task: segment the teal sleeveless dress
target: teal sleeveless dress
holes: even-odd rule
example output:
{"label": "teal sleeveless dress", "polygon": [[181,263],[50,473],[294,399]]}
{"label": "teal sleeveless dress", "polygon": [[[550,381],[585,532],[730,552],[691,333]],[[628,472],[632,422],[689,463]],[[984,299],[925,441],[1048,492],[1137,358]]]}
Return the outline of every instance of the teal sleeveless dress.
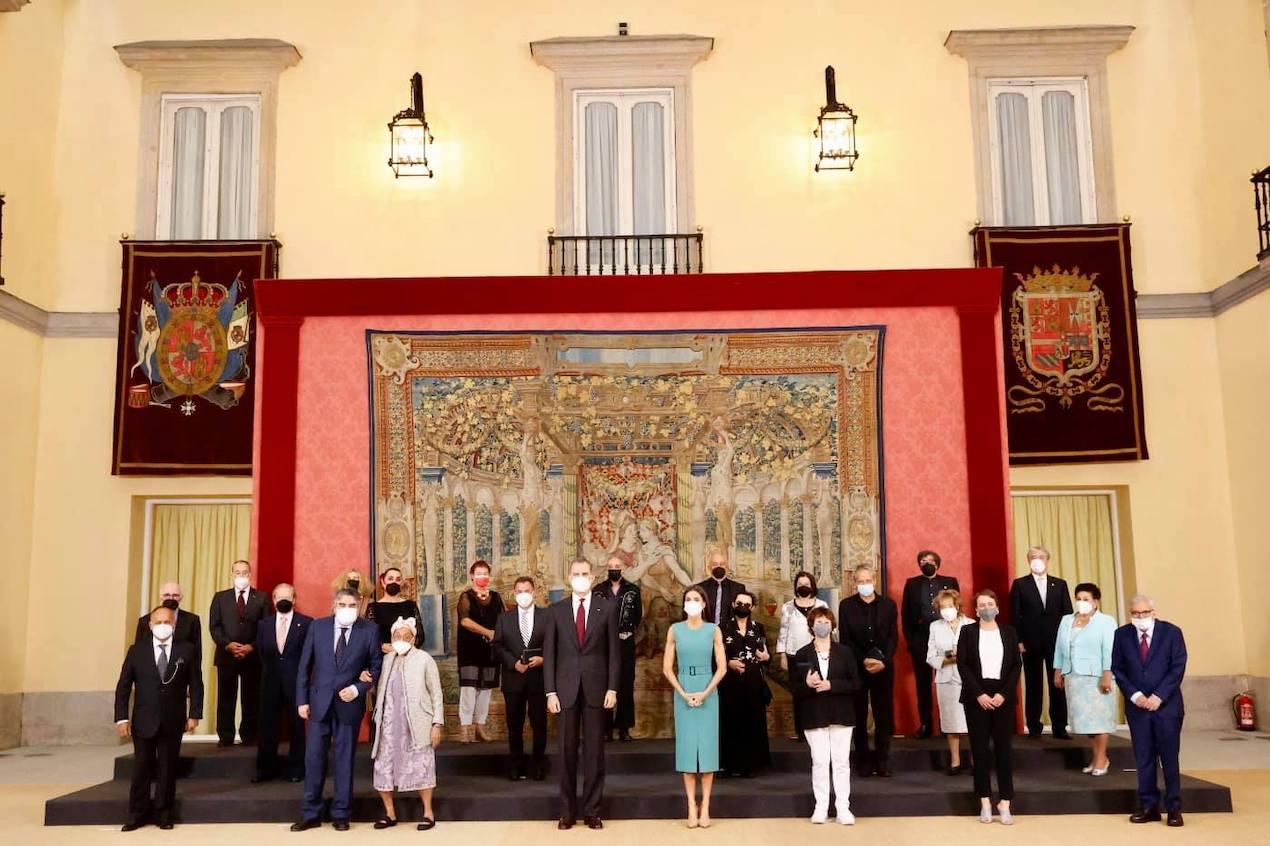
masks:
{"label": "teal sleeveless dress", "polygon": [[[689,773],[712,773],[719,770],[719,696],[716,688],[700,707],[692,708],[679,694],[674,695],[676,770]],[[704,623],[694,632],[685,621],[672,625],[676,647],[677,679],[686,693],[694,693],[705,690],[714,674],[713,662],[714,638],[717,627],[714,623]]]}

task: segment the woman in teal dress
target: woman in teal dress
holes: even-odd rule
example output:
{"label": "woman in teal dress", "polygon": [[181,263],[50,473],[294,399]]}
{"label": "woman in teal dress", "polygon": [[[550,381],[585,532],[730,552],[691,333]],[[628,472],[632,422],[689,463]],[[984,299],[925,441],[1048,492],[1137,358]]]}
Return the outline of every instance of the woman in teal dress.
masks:
{"label": "woman in teal dress", "polygon": [[1062,617],[1057,635],[1054,662],[1054,687],[1065,689],[1073,733],[1091,737],[1092,759],[1082,772],[1095,776],[1104,776],[1109,770],[1108,746],[1109,735],[1115,728],[1117,715],[1111,666],[1112,644],[1117,623],[1114,618],[1099,611],[1101,593],[1096,584],[1082,583],[1075,587],[1075,613]]}
{"label": "woman in teal dress", "polygon": [[[676,750],[676,769],[682,773],[688,806],[687,824],[689,828],[710,827],[709,805],[714,773],[719,770],[719,700],[717,688],[727,671],[726,655],[720,630],[717,625],[704,621],[705,595],[694,586],[685,592],[683,606],[686,619],[673,625],[668,633],[663,662],[663,673],[675,691],[674,706]],[[699,779],[702,785],[700,805],[696,799],[696,786]]]}

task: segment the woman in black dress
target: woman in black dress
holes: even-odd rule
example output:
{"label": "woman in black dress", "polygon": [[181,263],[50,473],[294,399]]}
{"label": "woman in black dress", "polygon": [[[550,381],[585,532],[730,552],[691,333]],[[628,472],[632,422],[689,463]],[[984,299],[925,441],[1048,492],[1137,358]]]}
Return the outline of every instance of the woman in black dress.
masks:
{"label": "woman in black dress", "polygon": [[421,649],[426,641],[419,609],[417,603],[405,595],[405,582],[401,570],[395,567],[390,567],[381,574],[382,596],[368,605],[366,619],[377,625],[382,652],[386,654],[393,650],[392,643],[391,629],[397,618],[413,618],[416,622],[417,633],[414,638],[414,646]]}
{"label": "woman in black dress", "polygon": [[733,620],[724,624],[722,634],[729,670],[719,686],[720,700],[720,749],[722,770],[727,774],[753,778],[759,769],[771,765],[766,709],[772,698],[763,670],[770,658],[764,627],[752,618],[754,595],[744,591],[737,594],[733,603]]}
{"label": "woman in black dress", "polygon": [[475,727],[475,739],[484,742],[493,740],[484,730],[492,690],[499,685],[499,663],[491,648],[495,626],[500,615],[505,609],[500,594],[490,589],[491,569],[488,563],[478,559],[468,568],[471,587],[460,596],[457,609],[458,626],[457,643],[457,660],[460,683],[459,713],[460,719],[460,742],[473,743],[473,723]]}

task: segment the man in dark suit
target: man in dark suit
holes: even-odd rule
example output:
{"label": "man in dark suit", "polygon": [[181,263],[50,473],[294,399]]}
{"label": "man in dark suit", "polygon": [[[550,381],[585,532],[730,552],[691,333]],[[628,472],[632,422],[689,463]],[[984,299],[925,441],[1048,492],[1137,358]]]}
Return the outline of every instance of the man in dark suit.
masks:
{"label": "man in dark suit", "polygon": [[1074,610],[1066,581],[1047,573],[1050,553],[1042,546],[1032,546],[1028,552],[1030,573],[1014,580],[1010,593],[1010,609],[1014,625],[1019,637],[1025,684],[1025,720],[1030,737],[1039,737],[1042,732],[1041,711],[1044,692],[1048,686],[1050,720],[1053,736],[1057,739],[1071,739],[1067,729],[1067,708],[1065,692],[1054,685],[1054,656],[1057,634],[1062,618]]}
{"label": "man in dark suit", "polygon": [[[194,613],[179,608],[183,594],[180,585],[173,581],[162,585],[160,589],[160,604],[173,611],[175,619],[173,641],[191,643],[195,648],[200,666],[202,659],[202,627],[200,617]],[[134,638],[135,643],[148,642],[151,638],[150,615],[146,613],[139,617]]]}
{"label": "man in dark suit", "polygon": [[217,674],[217,721],[218,747],[233,746],[235,734],[235,717],[241,688],[241,723],[237,732],[244,744],[255,742],[260,702],[260,663],[255,644],[258,624],[268,611],[268,595],[250,586],[251,568],[248,562],[240,560],[232,564],[233,587],[216,593],[212,599],[209,616],[209,630],[215,644],[214,663]]}
{"label": "man in dark suit", "polygon": [[572,828],[578,816],[577,781],[579,746],[582,752],[583,787],[582,810],[586,825],[593,830],[603,828],[600,813],[604,782],[604,747],[605,711],[616,707],[621,658],[614,605],[594,599],[592,569],[587,559],[577,559],[569,567],[571,595],[549,607],[544,642],[544,684],[549,712],[559,715],[557,727],[560,742],[562,814],[557,827],[563,831]]}
{"label": "man in dark suit", "polygon": [[1157,766],[1163,770],[1165,790],[1164,801],[1168,826],[1182,826],[1179,755],[1184,706],[1181,688],[1187,661],[1187,651],[1180,627],[1156,618],[1154,602],[1148,597],[1139,595],[1130,600],[1129,610],[1132,622],[1117,629],[1114,637],[1111,670],[1126,700],[1125,710],[1135,757],[1138,782],[1139,809],[1129,819],[1134,823],[1160,821],[1160,795],[1156,778]]}
{"label": "man in dark suit", "polygon": [[621,667],[617,692],[618,696],[616,708],[608,713],[605,740],[612,740],[615,728],[621,741],[632,740],[630,732],[635,724],[634,688],[636,665],[635,635],[642,619],[642,598],[640,586],[624,579],[625,561],[620,555],[610,555],[606,565],[607,579],[594,588],[595,596],[615,604],[621,660]]}
{"label": "man in dark suit", "polygon": [[274,588],[272,596],[275,613],[265,617],[259,622],[255,641],[262,666],[259,735],[254,782],[266,781],[279,775],[278,744],[281,724],[285,720],[289,729],[289,742],[285,775],[293,782],[301,781],[304,773],[305,725],[297,714],[296,687],[303,644],[312,618],[294,611],[295,589],[291,584],[281,583]]}
{"label": "man in dark suit", "polygon": [[[174,640],[173,610],[160,605],[150,613],[150,640],[133,644],[125,657],[116,689],[114,709],[117,731],[120,737],[133,737],[134,757],[127,823],[121,829],[126,832],[142,827],[152,816],[158,827],[165,830],[173,827],[176,772],[183,733],[193,731],[202,717],[203,687],[200,663],[192,644]],[[156,781],[155,797],[151,801],[151,780]],[[131,719],[128,710],[130,694],[133,698]]]}
{"label": "man in dark suit", "polygon": [[746,591],[746,585],[728,578],[729,568],[727,557],[724,551],[717,549],[710,554],[707,567],[711,577],[695,586],[703,591],[706,597],[706,606],[703,612],[703,620],[723,626],[734,619],[732,607],[737,595]]}
{"label": "man in dark suit", "polygon": [[383,655],[376,626],[357,615],[361,597],[353,590],[345,588],[336,593],[333,616],[320,618],[310,624],[303,644],[296,687],[297,713],[309,723],[306,742],[304,792],[301,819],[291,826],[292,832],[320,827],[328,751],[331,758],[334,786],[330,811],[333,827],[338,831],[348,831],[351,808],[356,744],[361,723],[366,711],[366,694],[375,684],[381,669]]}
{"label": "man in dark suit", "polygon": [[[547,611],[536,606],[536,584],[529,575],[518,577],[513,588],[517,607],[502,614],[496,622],[492,648],[503,664],[501,685],[506,707],[510,760],[509,779],[524,780],[532,770],[534,780],[541,780],[545,777],[546,721],[546,698],[543,683],[543,644],[547,621]],[[533,735],[532,764],[525,758],[523,733],[527,713]]]}
{"label": "man in dark suit", "polygon": [[[857,662],[861,684],[855,693],[854,711],[857,722],[853,737],[855,763],[853,769],[857,775],[864,777],[874,774],[890,778],[889,749],[894,729],[894,655],[898,645],[898,610],[895,602],[877,589],[875,572],[869,566],[860,566],[853,571],[856,593],[840,601],[838,616],[840,642],[849,644]],[[870,757],[867,717],[870,698],[873,707],[875,757]]]}
{"label": "man in dark suit", "polygon": [[914,672],[919,723],[917,738],[922,739],[932,737],[933,717],[932,692],[933,670],[926,662],[930,625],[939,615],[933,603],[939,592],[946,589],[959,590],[957,578],[937,575],[942,562],[937,552],[924,550],[918,553],[917,561],[922,574],[908,578],[903,589],[901,613],[903,629]]}

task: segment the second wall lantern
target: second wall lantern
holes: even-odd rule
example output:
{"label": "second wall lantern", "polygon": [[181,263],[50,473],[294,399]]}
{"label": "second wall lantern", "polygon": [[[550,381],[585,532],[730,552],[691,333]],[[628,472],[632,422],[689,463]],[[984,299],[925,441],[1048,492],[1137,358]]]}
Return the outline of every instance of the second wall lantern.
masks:
{"label": "second wall lantern", "polygon": [[411,102],[409,107],[397,113],[388,125],[390,132],[390,154],[388,163],[395,177],[410,176],[434,177],[428,162],[428,148],[433,140],[424,110],[421,74],[415,73],[411,79]]}
{"label": "second wall lantern", "polygon": [[855,128],[857,117],[849,107],[837,101],[836,94],[835,72],[832,66],[826,66],[825,71],[825,82],[826,104],[820,111],[815,135],[819,140],[818,159],[814,170],[852,170],[859,156],[856,146]]}

